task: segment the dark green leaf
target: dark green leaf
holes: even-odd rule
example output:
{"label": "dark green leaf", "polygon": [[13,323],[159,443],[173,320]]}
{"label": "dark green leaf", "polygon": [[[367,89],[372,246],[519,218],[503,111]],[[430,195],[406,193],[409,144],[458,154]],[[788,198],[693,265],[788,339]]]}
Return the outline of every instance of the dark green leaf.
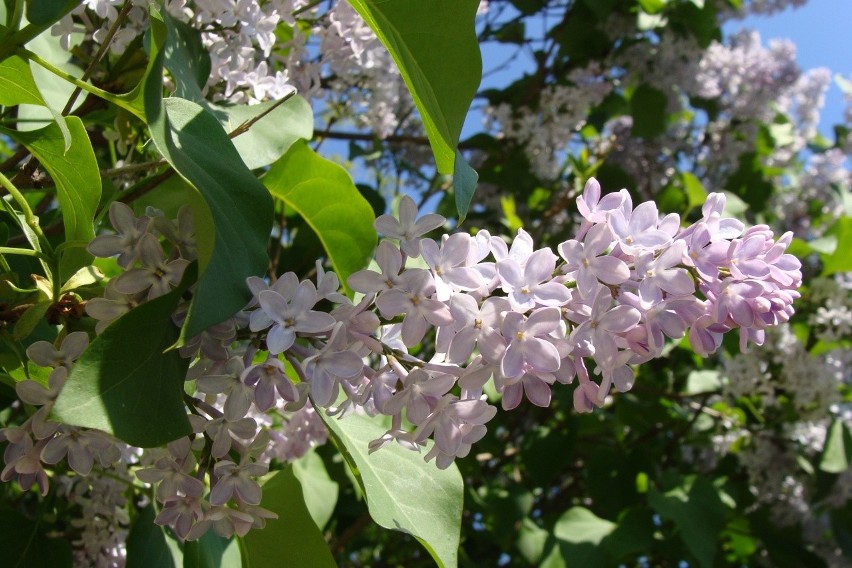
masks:
{"label": "dark green leaf", "polygon": [[[4,133],[25,146],[42,164],[54,180],[65,229],[65,240],[91,241],[94,237],[93,219],[101,197],[101,180],[97,161],[86,128],[79,117],[71,116],[63,118],[71,135],[71,144],[66,152],[65,138],[59,126],[55,123],[35,131],[24,132],[1,129]],[[62,255],[59,276],[63,281],[75,273],[78,269],[91,264],[93,258],[84,247],[68,248]]]}
{"label": "dark green leaf", "polygon": [[354,415],[341,419],[327,417],[321,413],[347,463],[363,487],[371,517],[381,526],[413,535],[421,542],[440,566],[455,566],[457,561],[463,497],[463,480],[455,464],[445,470],[438,470],[434,464],[424,462],[422,454],[408,450],[396,444],[392,444],[372,454],[367,451],[369,442],[382,436],[387,430],[366,416]]}
{"label": "dark green leaf", "polygon": [[648,491],[648,503],[663,517],[675,521],[681,538],[702,567],[712,567],[719,545],[719,534],[724,525],[725,510],[716,488],[707,479],[696,479],[689,488],[679,486],[663,494],[652,488]]}
{"label": "dark green leaf", "polygon": [[658,136],[666,130],[667,118],[666,110],[667,106],[667,97],[662,91],[643,83],[634,92],[630,100],[631,114],[633,118],[632,134],[637,137],[649,139]]}
{"label": "dark green leaf", "polygon": [[729,178],[726,184],[728,189],[739,197],[751,208],[756,211],[763,211],[774,189],[773,184],[765,179],[762,161],[755,152],[749,152],[740,156],[738,168]]}
{"label": "dark green leaf", "polygon": [[852,503],[848,502],[844,508],[832,510],[829,515],[834,538],[848,560],[852,558]]}
{"label": "dark green leaf", "polygon": [[226,539],[217,535],[212,530],[205,533],[198,541],[189,541],[184,544],[183,568],[242,568],[243,564],[238,542],[236,538]]}
{"label": "dark green leaf", "polygon": [[[175,97],[162,100],[160,92],[152,90],[146,97],[146,111],[153,140],[159,151],[179,173],[196,188],[202,199],[191,200],[199,249],[201,275],[181,336],[185,340],[228,318],[245,306],[251,296],[245,281],[247,277],[265,273],[268,261],[266,247],[272,225],[273,209],[272,200],[265,188],[246,167],[227,135],[214,117],[197,104]],[[205,216],[212,220],[212,226],[206,221]]]}
{"label": "dark green leaf", "polygon": [[60,19],[69,11],[78,5],[78,0],[26,0],[26,15],[27,19],[31,24],[38,25],[52,24]]}
{"label": "dark green leaf", "polygon": [[170,293],[140,305],[109,325],[90,345],[76,363],[54,406],[53,414],[61,421],[69,424],[99,429],[112,434],[132,445],[143,447],[158,446],[188,434],[191,430],[183,400],[183,385],[189,360],[181,357],[177,350],[168,350],[180,335],[170,319],[183,293],[195,279],[196,266],[194,262],[187,268],[181,285]]}
{"label": "dark green leaf", "polygon": [[398,2],[375,0],[354,0],[350,3],[374,31],[393,57],[413,97],[425,126],[440,174],[454,173],[455,152],[466,115],[481,80],[482,64],[474,23],[479,0],[425,0]]}
{"label": "dark green leaf", "polygon": [[456,206],[459,216],[459,223],[462,223],[467,215],[474,193],[478,179],[478,174],[466,161],[460,151],[456,150],[456,155],[453,178],[453,189],[455,197]]}
{"label": "dark green leaf", "polygon": [[265,529],[253,530],[244,537],[246,559],[245,566],[252,568],[274,568],[285,566],[335,567],[336,565],[322,534],[315,524],[305,504],[302,492],[302,487],[294,475],[292,467],[288,466],[265,477],[262,485],[263,491],[263,506],[278,515],[278,519],[268,519]]}
{"label": "dark green leaf", "polygon": [[340,166],[318,155],[303,140],[293,144],[286,154],[272,166],[262,180],[272,194],[282,200],[304,218],[322,242],[337,274],[344,286],[349,275],[367,265],[375,247],[377,237],[373,224],[374,218],[371,206],[361,195],[347,172]]}
{"label": "dark green leaf", "polygon": [[136,518],[127,537],[127,559],[126,568],[181,568],[183,564],[183,554],[176,540],[167,535],[164,528],[158,525],[154,524],[155,514],[153,506],[147,506]]}
{"label": "dark green leaf", "polygon": [[72,566],[72,553],[70,543],[62,538],[48,538],[44,532],[49,525],[41,526],[12,510],[0,510],[0,558],[4,567],[11,568],[63,568]]}
{"label": "dark green leaf", "polygon": [[23,313],[18,321],[15,325],[12,338],[16,341],[20,341],[27,338],[33,331],[38,324],[43,318],[53,303],[51,300],[43,300],[34,304]]}

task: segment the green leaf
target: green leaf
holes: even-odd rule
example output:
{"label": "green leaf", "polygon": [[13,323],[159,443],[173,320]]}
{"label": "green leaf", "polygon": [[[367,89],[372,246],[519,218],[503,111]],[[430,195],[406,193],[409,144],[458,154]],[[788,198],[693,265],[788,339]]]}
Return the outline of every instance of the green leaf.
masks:
{"label": "green leaf", "polygon": [[369,442],[382,436],[387,430],[366,416],[352,415],[339,420],[320,413],[333,436],[348,465],[363,486],[371,518],[381,526],[413,535],[421,542],[440,566],[456,567],[463,499],[463,480],[455,464],[445,470],[438,470],[434,464],[424,462],[422,454],[408,450],[396,444],[392,444],[372,454],[367,451]]}
{"label": "green leaf", "polygon": [[633,118],[632,134],[637,137],[648,139],[656,137],[665,131],[667,123],[667,97],[662,91],[643,83],[634,92],[630,100],[631,114]]}
{"label": "green leaf", "polygon": [[[245,306],[251,296],[245,281],[247,277],[265,274],[268,262],[266,247],[272,226],[273,206],[269,193],[246,167],[227,135],[214,117],[197,104],[178,98],[162,99],[159,89],[152,89],[146,97],[146,111],[153,140],[157,148],[181,176],[197,189],[202,199],[191,200],[198,240],[201,274],[181,336],[183,341],[228,318]],[[208,214],[213,226],[202,221]]]}
{"label": "green leaf", "polygon": [[336,564],[322,534],[315,524],[305,504],[300,483],[294,475],[292,467],[288,467],[267,475],[262,482],[263,496],[262,506],[277,514],[279,519],[269,519],[264,529],[251,531],[244,537],[245,567],[250,568],[274,568],[285,566],[335,567]]}
{"label": "green leaf", "polygon": [[463,222],[468,212],[474,193],[478,179],[478,174],[467,162],[462,155],[460,151],[456,150],[456,155],[453,179],[453,187],[456,206],[459,216],[459,223]]}
{"label": "green leaf", "polygon": [[164,65],[171,75],[176,85],[175,96],[197,102],[204,101],[202,90],[206,83],[211,71],[211,63],[209,53],[204,47],[201,40],[201,32],[188,24],[175,19],[167,12],[162,16],[167,29],[167,37],[165,47],[163,51],[164,59]]}
{"label": "green leaf", "polygon": [[208,531],[199,540],[185,542],[183,552],[183,568],[242,568],[243,563],[237,538],[226,539],[217,535],[212,531]]}
{"label": "green leaf", "polygon": [[181,568],[183,564],[183,554],[176,540],[167,535],[164,528],[158,525],[154,524],[155,514],[153,506],[147,506],[136,518],[127,537],[127,559],[126,568]]}
{"label": "green leaf", "polygon": [[0,105],[7,106],[13,106],[22,104],[45,105],[44,101],[37,87],[28,63],[18,56],[12,56],[0,62]]}
{"label": "green leaf", "polygon": [[26,0],[26,16],[28,21],[36,25],[51,24],[56,22],[78,4],[77,0]]}
{"label": "green leaf", "polygon": [[140,305],[109,325],[89,346],[76,363],[56,401],[53,411],[55,417],[68,424],[101,429],[135,446],[152,447],[167,443],[191,432],[183,400],[183,386],[189,360],[181,357],[177,350],[168,350],[179,337],[178,330],[172,322],[171,317],[184,292],[195,281],[196,263],[188,266],[179,287],[165,295]]}
{"label": "green leaf", "polygon": [[34,304],[23,313],[18,321],[15,325],[12,338],[16,341],[20,341],[26,339],[33,331],[38,324],[43,318],[53,303],[53,300],[44,300]]}
{"label": "green leaf", "polygon": [[396,63],[422,117],[440,174],[450,174],[454,172],[455,153],[465,117],[481,80],[482,64],[474,23],[479,0],[421,0],[415,1],[351,0],[351,4],[373,30],[388,50]]}
{"label": "green leaf", "polygon": [[667,0],[638,0],[640,6],[643,11],[649,14],[656,14],[660,12],[665,8],[667,4]]}
{"label": "green leaf", "polygon": [[719,544],[719,534],[724,526],[725,510],[716,488],[707,479],[696,479],[688,489],[684,486],[677,487],[663,494],[652,487],[648,494],[648,502],[661,516],[674,521],[679,530],[679,534],[688,549],[696,558],[702,567],[712,567]]}
{"label": "green leaf", "polygon": [[687,383],[685,393],[691,395],[699,393],[703,393],[720,389],[722,385],[722,381],[718,370],[692,370],[687,377]]}
{"label": "green leaf", "polygon": [[303,140],[293,144],[286,154],[272,166],[262,180],[274,196],[282,200],[304,218],[320,239],[339,278],[348,291],[346,280],[350,274],[367,266],[375,248],[377,236],[373,224],[374,218],[372,208],[359,192],[348,173],[340,166],[318,155]]}
{"label": "green leaf", "polygon": [[852,432],[842,419],[835,418],[832,423],[828,432],[819,465],[820,470],[830,473],[842,473],[847,470],[852,462]]}
{"label": "green leaf", "polygon": [[70,542],[62,538],[48,538],[38,523],[30,520],[15,511],[9,510],[0,510],[0,555],[3,561],[3,566],[9,568],[24,568],[39,567],[62,568],[72,566],[72,554]]}
{"label": "green leaf", "polygon": [[516,546],[525,561],[530,565],[537,565],[542,558],[549,535],[547,531],[539,527],[529,517],[525,517],[522,522],[518,535]]}
{"label": "green leaf", "polygon": [[852,502],[847,502],[846,506],[840,509],[834,509],[829,514],[833,535],[835,540],[843,552],[847,559],[852,559]]}
{"label": "green leaf", "polygon": [[332,517],[337,501],[339,490],[338,484],[330,478],[322,459],[315,451],[312,450],[293,463],[293,473],[301,484],[305,505],[318,528],[322,530]]}
{"label": "green leaf", "polygon": [[554,527],[554,533],[562,562],[553,554],[548,555],[547,564],[551,566],[598,566],[607,564],[607,554],[605,548],[599,545],[603,539],[615,530],[616,524],[598,517],[588,509],[581,507],[573,507],[561,516]]}
{"label": "green leaf", "polygon": [[[81,119],[73,116],[63,118],[71,136],[71,144],[66,152],[64,134],[56,123],[35,131],[24,132],[0,129],[4,133],[25,146],[40,161],[56,184],[59,206],[62,212],[66,240],[90,241],[95,237],[93,221],[101,196],[101,180],[97,161],[87,132]],[[93,257],[84,247],[71,247],[62,254],[60,266],[60,278],[68,278],[80,268],[91,264]]]}
{"label": "green leaf", "polygon": [[681,179],[687,198],[689,210],[703,205],[707,197],[707,192],[700,180],[693,174],[688,172],[687,172],[682,172],[680,175]]}
{"label": "green leaf", "polygon": [[[276,107],[254,123],[249,130],[233,139],[233,143],[248,168],[257,169],[272,163],[281,157],[299,139],[309,140],[313,135],[313,115],[310,105],[301,97],[295,96]],[[279,102],[270,101],[254,105],[208,105],[207,109],[218,119],[224,129],[229,132],[267,111]]]}
{"label": "green leaf", "polygon": [[821,276],[828,276],[840,272],[852,271],[852,254],[848,254],[852,247],[852,217],[844,216],[837,221],[830,229],[830,234],[836,237],[836,247],[834,253],[830,255],[822,255],[823,267]]}

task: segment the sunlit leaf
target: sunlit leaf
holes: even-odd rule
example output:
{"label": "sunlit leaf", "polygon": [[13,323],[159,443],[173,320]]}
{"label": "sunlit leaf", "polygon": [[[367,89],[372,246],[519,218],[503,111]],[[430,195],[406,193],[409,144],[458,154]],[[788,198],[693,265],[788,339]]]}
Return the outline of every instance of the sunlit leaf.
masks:
{"label": "sunlit leaf", "polygon": [[[457,146],[466,115],[481,80],[482,62],[476,35],[474,20],[479,4],[479,0],[419,0],[415,2],[393,2],[378,0],[351,0],[351,4],[374,31],[393,57],[414,100],[424,124],[436,161],[438,172],[445,174],[453,174],[464,169],[456,166]],[[469,175],[463,174],[461,194],[468,193]],[[465,217],[470,198],[463,207],[459,207],[459,216]]]}
{"label": "sunlit leaf", "polygon": [[323,416],[350,468],[363,486],[371,518],[381,526],[413,535],[423,544],[440,566],[454,567],[457,562],[463,495],[463,480],[455,465],[441,471],[432,463],[424,462],[422,454],[408,450],[396,444],[390,445],[372,454],[367,451],[369,442],[382,436],[386,429],[365,416],[352,415],[340,420]]}
{"label": "sunlit leaf", "polygon": [[357,189],[348,173],[340,166],[320,156],[311,150],[305,142],[295,142],[284,156],[274,164],[262,179],[272,194],[303,217],[320,239],[343,286],[351,273],[365,267],[371,258],[377,238],[373,224],[374,218],[372,208]]}
{"label": "sunlit leaf", "polygon": [[[65,139],[60,128],[54,123],[35,131],[23,132],[4,129],[0,130],[26,147],[41,163],[55,182],[65,230],[65,240],[91,241],[94,237],[93,219],[101,197],[101,179],[97,162],[89,136],[81,119],[73,116],[63,118],[71,134],[72,145],[66,150]],[[61,278],[68,278],[80,268],[91,264],[93,258],[84,247],[74,247],[66,250],[62,255],[60,267]]]}

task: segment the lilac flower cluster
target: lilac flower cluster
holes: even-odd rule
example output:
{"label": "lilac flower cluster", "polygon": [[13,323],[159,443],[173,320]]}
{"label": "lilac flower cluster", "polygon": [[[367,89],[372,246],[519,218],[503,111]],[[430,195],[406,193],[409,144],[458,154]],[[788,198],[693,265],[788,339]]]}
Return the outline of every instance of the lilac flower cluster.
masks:
{"label": "lilac flower cluster", "polygon": [[[33,363],[54,368],[47,388],[31,380],[17,384],[21,400],[41,408],[21,426],[0,430],[0,438],[8,441],[2,478],[47,491],[46,466],[64,460],[80,476],[119,465],[153,487],[153,497],[162,504],[156,522],[171,527],[180,539],[198,539],[210,529],[223,536],[243,535],[275,515],[261,507],[260,477],[268,472],[270,459],[293,460],[327,437],[314,408],[326,408],[328,413],[361,412],[391,416],[391,429],[369,445],[375,451],[393,440],[415,450],[427,449],[425,457],[444,469],[481,439],[496,411],[483,392],[491,380],[506,410],[517,407],[525,397],[535,406],[549,406],[552,385],[576,383],[573,406],[582,413],[603,405],[610,390],[627,391],[635,381],[632,366],[661,355],[666,340],[688,336],[696,352],[706,356],[717,349],[725,332],[739,328],[741,347],[763,342],[765,328],[788,320],[801,278],[799,261],[784,252],[792,235],[775,240],[767,226],[749,227],[723,215],[725,197],[718,193],[709,195],[700,220],[682,229],[678,215],[660,215],[652,201],[634,207],[626,189],[604,196],[593,178],[576,202],[583,220],[576,237],[552,249],[538,249],[522,229],[510,244],[486,231],[445,235],[438,241],[423,236],[444,225],[446,219],[433,213],[421,217],[409,196],[401,200],[398,218],[382,214],[374,225],[385,237],[376,250],[377,270],[363,270],[350,275],[349,287],[363,295],[356,303],[341,293],[338,277],[317,263],[315,282],[287,273],[271,282],[255,277],[247,279],[254,298],[244,310],[186,343],[180,354],[193,360],[186,379],[195,382],[196,392],[189,397],[193,434],[170,443],[167,448],[136,451],[102,432],[63,425],[45,420],[72,364],[89,343],[85,332],[70,333],[57,348],[43,341],[27,350]],[[125,205],[112,204],[109,215],[117,234],[97,236],[88,249],[98,256],[114,256],[125,271],[108,284],[105,299],[89,301],[88,312],[99,321],[98,332],[129,308],[171,290],[195,252],[191,215],[185,208],[173,222],[154,209],[138,219]],[[173,318],[178,326],[187,311],[182,305]]]}
{"label": "lilac flower cluster", "polygon": [[[325,285],[332,276],[321,272],[318,286],[288,274],[269,287],[259,281],[249,281],[259,306],[249,314],[251,332],[265,332],[271,367],[263,407],[271,405],[275,393],[292,408],[309,398],[318,406],[332,408],[363,407],[392,417],[392,428],[370,447],[375,450],[393,439],[415,449],[435,439],[425,458],[445,468],[485,435],[485,424],[497,413],[482,394],[489,379],[501,395],[504,410],[517,407],[524,397],[537,406],[549,406],[552,384],[577,382],[573,406],[583,413],[603,404],[612,387],[626,392],[634,382],[632,366],[661,355],[666,338],[678,339],[687,334],[695,352],[705,356],[717,350],[725,333],[738,328],[743,351],[749,342],[762,344],[766,328],[788,320],[801,278],[799,261],[785,252],[792,235],[786,234],[776,241],[767,226],[744,227],[740,221],[724,217],[725,196],[710,193],[699,221],[683,229],[676,214],[660,216],[653,201],[634,206],[627,190],[602,196],[598,183],[592,178],[577,203],[584,220],[576,238],[560,243],[557,254],[547,248],[536,250],[530,236],[521,230],[511,244],[482,230],[475,237],[461,232],[436,240],[421,237],[445,222],[433,213],[418,219],[415,203],[406,196],[401,202],[398,220],[385,214],[376,220],[376,229],[386,237],[376,251],[378,271],[364,270],[351,275],[348,285],[365,296],[357,305],[336,293],[336,286]],[[301,379],[297,385],[290,381],[276,356],[283,354]],[[313,309],[322,298],[339,304],[328,314]],[[432,356],[417,358],[408,351],[419,346]]]}

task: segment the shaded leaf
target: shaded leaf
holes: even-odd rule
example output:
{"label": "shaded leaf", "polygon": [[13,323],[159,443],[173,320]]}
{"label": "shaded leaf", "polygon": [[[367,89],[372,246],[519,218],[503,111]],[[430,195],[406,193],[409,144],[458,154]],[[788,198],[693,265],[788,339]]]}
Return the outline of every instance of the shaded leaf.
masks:
{"label": "shaded leaf", "polygon": [[183,568],[241,568],[243,564],[238,542],[236,538],[227,539],[219,536],[211,530],[206,533],[196,541],[188,541],[184,543],[183,556]]}
{"label": "shaded leaf", "polygon": [[338,497],[339,489],[338,484],[331,479],[320,456],[312,450],[293,463],[293,472],[301,485],[305,504],[311,516],[321,531],[332,517]]}
{"label": "shaded leaf", "polygon": [[546,566],[566,566],[570,567],[597,566],[606,564],[607,556],[605,548],[600,546],[601,541],[615,529],[615,523],[600,518],[588,509],[581,507],[573,507],[563,514],[556,523],[554,530],[554,534],[559,551],[558,557],[551,553],[547,558]]}
{"label": "shaded leaf", "polygon": [[706,479],[696,479],[688,489],[682,486],[677,487],[663,494],[652,488],[648,491],[648,503],[663,517],[674,521],[678,528],[680,536],[687,548],[696,558],[701,566],[708,567],[712,566],[719,545],[718,541],[719,533],[724,526],[725,510],[716,488]]}
{"label": "shaded leaf", "polygon": [[251,568],[274,568],[285,566],[335,567],[336,564],[322,534],[315,524],[305,504],[300,483],[294,475],[292,466],[267,475],[262,481],[263,497],[262,506],[278,514],[278,519],[270,519],[263,530],[253,530],[244,537],[245,565]]}
{"label": "shaded leaf", "polygon": [[632,131],[633,136],[644,138],[653,138],[665,132],[667,117],[666,111],[667,103],[667,97],[662,91],[643,83],[634,92],[630,100],[631,114],[633,118]]}
{"label": "shaded leaf", "polygon": [[350,468],[363,487],[371,517],[381,526],[413,535],[421,542],[440,566],[456,566],[463,499],[463,480],[455,464],[444,470],[437,469],[434,464],[424,462],[422,454],[408,450],[396,444],[392,444],[372,454],[367,451],[369,442],[382,436],[386,430],[367,416],[353,415],[339,420],[320,413]]}
{"label": "shaded leaf", "polygon": [[195,28],[174,18],[167,12],[162,15],[167,31],[167,37],[163,52],[164,57],[163,64],[170,73],[176,86],[175,96],[197,102],[204,101],[202,90],[206,83],[211,71],[211,64],[209,52],[204,47],[201,40],[201,32]]}
{"label": "shaded leaf", "polygon": [[15,325],[12,337],[16,341],[20,341],[27,338],[33,331],[38,324],[43,318],[53,303],[52,300],[43,300],[34,304],[25,311]]}
{"label": "shaded leaf", "polygon": [[286,154],[272,166],[262,180],[274,196],[282,200],[302,216],[320,239],[342,284],[346,287],[346,280],[350,274],[367,266],[376,244],[377,236],[373,224],[374,218],[372,208],[359,192],[348,173],[340,166],[318,155],[303,140],[293,144]]}
{"label": "shaded leaf", "polygon": [[187,268],[180,286],[170,293],[140,305],[109,325],[89,346],[75,364],[54,406],[53,414],[59,421],[74,425],[100,429],[136,446],[143,447],[158,446],[188,434],[191,430],[183,400],[183,386],[189,360],[181,357],[177,350],[168,350],[178,338],[179,332],[172,322],[171,317],[183,293],[195,279],[196,263]]}
{"label": "shaded leaf", "polygon": [[181,568],[183,564],[183,554],[176,540],[167,535],[164,528],[158,525],[154,524],[155,514],[153,506],[149,506],[142,510],[135,520],[126,540],[127,554],[126,568]]}
{"label": "shaded leaf", "polygon": [[[285,154],[295,141],[302,139],[309,140],[313,134],[313,113],[306,99],[295,96],[276,107],[270,112],[252,125],[250,129],[232,140],[234,145],[248,168],[255,169],[271,164]],[[271,101],[253,105],[207,105],[208,109],[219,121],[227,132],[231,132],[237,127],[260,115],[276,105],[278,101]]]}
{"label": "shaded leaf", "polygon": [[[181,336],[182,340],[192,338],[207,328],[223,321],[244,307],[250,298],[250,292],[245,282],[247,277],[265,274],[268,262],[266,247],[272,226],[273,206],[268,192],[252,173],[247,169],[227,135],[214,117],[197,104],[175,97],[162,100],[160,91],[152,89],[146,97],[146,112],[152,121],[149,125],[154,142],[160,152],[179,173],[197,189],[201,199],[190,200],[194,216],[201,274]],[[203,221],[209,215],[213,226]]]}
{"label": "shaded leaf", "polygon": [[456,206],[459,216],[459,223],[463,222],[468,212],[474,193],[478,179],[478,174],[466,161],[460,151],[456,150],[456,156],[454,168],[453,183],[453,188]]}
{"label": "shaded leaf", "polygon": [[3,566],[9,568],[26,568],[37,567],[62,568],[72,566],[72,553],[70,544],[67,540],[59,538],[48,538],[38,523],[30,520],[14,511],[8,510],[0,510],[0,557],[3,561]]}

